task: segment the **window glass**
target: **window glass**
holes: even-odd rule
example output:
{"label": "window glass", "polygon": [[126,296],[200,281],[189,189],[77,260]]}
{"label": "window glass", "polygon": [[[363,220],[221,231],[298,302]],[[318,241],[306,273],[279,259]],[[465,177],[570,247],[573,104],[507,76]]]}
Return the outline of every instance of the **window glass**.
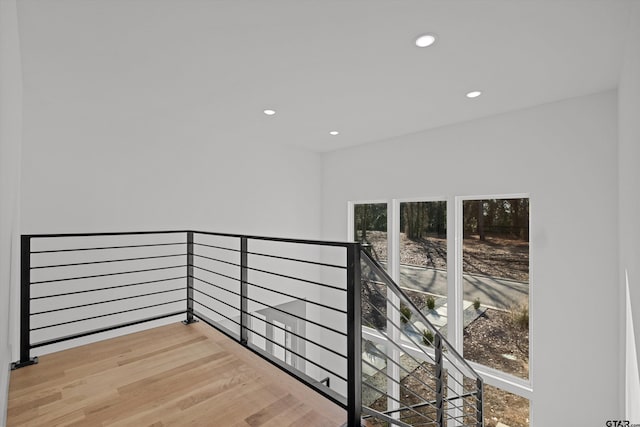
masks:
{"label": "window glass", "polygon": [[529,199],[525,198],[507,199],[463,200],[463,321],[464,335],[463,342],[465,358],[525,379],[529,377]]}
{"label": "window glass", "polygon": [[504,390],[485,384],[483,392],[484,400],[484,427],[498,427],[502,426],[517,427],[530,427],[530,403],[528,399],[508,392]]}
{"label": "window glass", "polygon": [[446,336],[448,307],[447,300],[448,289],[447,274],[447,208],[446,201],[430,201],[426,202],[400,202],[400,224],[399,237],[400,285],[421,312],[426,316],[428,320]]}
{"label": "window glass", "polygon": [[388,247],[387,232],[387,203],[372,203],[370,204],[354,204],[354,241],[359,242],[365,246],[365,249],[369,251],[377,261],[387,268],[387,251]]}

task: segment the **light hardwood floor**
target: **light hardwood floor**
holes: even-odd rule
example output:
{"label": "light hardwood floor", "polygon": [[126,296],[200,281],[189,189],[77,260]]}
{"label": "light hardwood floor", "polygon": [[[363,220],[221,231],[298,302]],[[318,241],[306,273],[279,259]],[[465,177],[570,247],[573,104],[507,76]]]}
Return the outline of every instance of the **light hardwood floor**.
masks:
{"label": "light hardwood floor", "polygon": [[341,426],[347,418],[345,411],[207,325],[198,323],[187,326],[177,323],[43,356],[38,364],[11,372],[7,426],[239,426]]}

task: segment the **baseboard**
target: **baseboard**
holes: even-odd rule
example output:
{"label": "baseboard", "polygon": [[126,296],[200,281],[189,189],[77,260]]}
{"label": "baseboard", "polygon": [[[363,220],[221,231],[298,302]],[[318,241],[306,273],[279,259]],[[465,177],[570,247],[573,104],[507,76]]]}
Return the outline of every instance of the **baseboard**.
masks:
{"label": "baseboard", "polygon": [[0,355],[0,427],[6,427],[9,385],[10,369],[10,358],[11,354],[9,348],[4,348]]}

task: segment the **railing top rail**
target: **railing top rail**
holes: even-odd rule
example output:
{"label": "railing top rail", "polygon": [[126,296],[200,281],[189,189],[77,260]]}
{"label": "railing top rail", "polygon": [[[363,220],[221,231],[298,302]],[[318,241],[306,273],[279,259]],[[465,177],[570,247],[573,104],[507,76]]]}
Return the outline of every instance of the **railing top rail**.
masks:
{"label": "railing top rail", "polygon": [[109,232],[87,233],[44,233],[26,234],[22,234],[22,237],[37,238],[50,238],[73,237],[82,237],[105,236],[139,235],[166,234],[178,234],[187,232],[190,230],[160,230],[158,231],[141,231],[119,232]]}
{"label": "railing top rail", "polygon": [[401,298],[402,302],[408,306],[419,316],[421,321],[430,327],[435,334],[439,336],[441,340],[445,343],[451,355],[452,355],[474,375],[476,379],[482,380],[482,378],[456,350],[440,332],[432,324],[416,306],[411,299],[406,297],[404,293],[401,289],[379,263],[374,259],[364,250],[361,251],[362,257],[369,266],[374,268],[382,277],[386,285],[390,288]]}
{"label": "railing top rail", "polygon": [[358,246],[361,244],[357,242],[331,241],[312,239],[308,239],[286,238],[265,236],[249,235],[238,234],[230,233],[210,232],[194,230],[189,230],[194,233],[199,234],[210,235],[224,237],[246,238],[252,240],[256,240],[271,241],[287,243],[306,244],[324,246],[336,246],[341,247]]}
{"label": "railing top rail", "polygon": [[309,239],[287,238],[229,233],[213,232],[194,230],[157,230],[155,231],[138,231],[116,232],[78,233],[44,233],[22,234],[22,237],[35,238],[51,238],[74,237],[112,236],[141,235],[166,234],[177,234],[190,232],[197,234],[216,236],[222,237],[245,238],[252,240],[260,240],[286,243],[305,244],[323,246],[345,247],[354,246],[358,246],[361,244],[356,242],[336,241],[329,241],[313,239]]}

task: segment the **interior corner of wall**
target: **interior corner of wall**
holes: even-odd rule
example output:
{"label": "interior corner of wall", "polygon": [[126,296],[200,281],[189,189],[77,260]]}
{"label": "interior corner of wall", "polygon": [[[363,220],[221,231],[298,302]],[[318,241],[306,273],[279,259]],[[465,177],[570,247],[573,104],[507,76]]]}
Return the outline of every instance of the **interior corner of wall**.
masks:
{"label": "interior corner of wall", "polygon": [[4,426],[7,414],[8,402],[9,381],[10,373],[10,363],[11,351],[9,347],[8,349],[0,354],[0,426]]}
{"label": "interior corner of wall", "polygon": [[638,355],[634,330],[632,309],[629,286],[629,276],[628,271],[625,271],[625,281],[626,299],[625,307],[626,317],[625,366],[625,418],[633,423],[640,423],[640,376],[638,364]]}

